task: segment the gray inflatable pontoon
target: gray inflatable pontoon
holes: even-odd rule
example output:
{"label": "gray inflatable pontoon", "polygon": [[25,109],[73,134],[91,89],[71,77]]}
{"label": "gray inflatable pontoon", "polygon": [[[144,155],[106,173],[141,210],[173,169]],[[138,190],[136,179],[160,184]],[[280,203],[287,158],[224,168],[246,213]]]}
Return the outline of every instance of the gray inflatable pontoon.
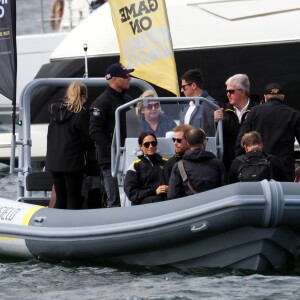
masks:
{"label": "gray inflatable pontoon", "polygon": [[[53,209],[7,200],[0,200],[1,207],[0,244],[0,254],[24,257],[35,257],[39,259],[116,263],[120,262],[128,264],[155,266],[168,265],[182,268],[199,267],[228,267],[260,271],[285,269],[296,261],[299,255],[300,239],[299,235],[300,229],[300,184],[262,181],[257,183],[238,183],[188,197],[140,206],[74,211]],[[10,224],[18,218],[18,214],[23,216],[19,221],[21,225]],[[5,212],[2,205],[8,206],[8,201],[11,205],[10,210]]]}

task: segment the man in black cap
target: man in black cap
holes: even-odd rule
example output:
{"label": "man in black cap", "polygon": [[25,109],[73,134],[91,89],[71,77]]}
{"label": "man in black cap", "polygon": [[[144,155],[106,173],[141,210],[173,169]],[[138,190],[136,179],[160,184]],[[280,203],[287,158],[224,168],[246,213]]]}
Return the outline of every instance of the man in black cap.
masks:
{"label": "man in black cap", "polygon": [[295,168],[294,147],[295,137],[299,143],[300,141],[300,115],[299,111],[295,110],[284,103],[285,96],[281,85],[277,83],[270,83],[265,87],[264,96],[265,103],[252,108],[240,129],[236,146],[236,155],[239,155],[243,153],[242,149],[240,145],[242,136],[247,132],[252,131],[256,131],[260,133],[264,144],[264,150],[265,152],[279,157],[284,166],[290,182],[295,180]]}
{"label": "man in black cap", "polygon": [[[130,73],[134,71],[134,69],[126,69],[121,63],[115,63],[108,67],[105,73],[105,77],[108,81],[108,85],[106,89],[92,104],[90,108],[90,127],[89,131],[91,138],[95,141],[96,145],[98,161],[103,176],[105,189],[107,196],[107,207],[116,207],[120,206],[120,198],[117,178],[113,178],[111,172],[111,146],[115,123],[115,110],[126,102],[130,100],[130,98],[124,94],[129,89],[130,79]],[[125,113],[119,117],[122,124],[126,124]],[[121,132],[121,137],[125,138],[125,132]],[[127,130],[124,127],[123,130]]]}

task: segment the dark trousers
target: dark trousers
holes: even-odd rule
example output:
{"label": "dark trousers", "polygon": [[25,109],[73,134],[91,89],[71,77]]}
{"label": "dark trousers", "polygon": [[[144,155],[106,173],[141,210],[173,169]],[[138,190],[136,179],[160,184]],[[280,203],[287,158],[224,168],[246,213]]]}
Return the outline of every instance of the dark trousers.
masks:
{"label": "dark trousers", "polygon": [[132,206],[146,204],[158,202],[160,202],[164,200],[164,198],[160,196],[149,196],[143,199],[138,203],[136,203],[132,202]]}
{"label": "dark trousers", "polygon": [[100,167],[103,177],[104,185],[107,196],[107,206],[108,208],[113,207],[120,207],[120,201],[119,188],[117,178],[112,177],[111,170],[111,165],[101,165]]}
{"label": "dark trousers", "polygon": [[82,173],[71,173],[51,172],[54,184],[56,195],[56,202],[54,208],[67,209],[82,209],[82,199],[81,195],[82,183]]}

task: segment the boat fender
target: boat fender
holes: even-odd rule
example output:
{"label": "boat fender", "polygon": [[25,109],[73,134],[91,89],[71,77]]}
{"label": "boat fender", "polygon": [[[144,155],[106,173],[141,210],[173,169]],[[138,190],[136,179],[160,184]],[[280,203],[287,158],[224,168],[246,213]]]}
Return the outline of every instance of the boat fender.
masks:
{"label": "boat fender", "polygon": [[268,181],[264,180],[260,182],[262,187],[265,199],[265,209],[262,224],[263,227],[274,227],[280,225],[283,217],[284,196],[282,187],[280,183],[273,180]]}
{"label": "boat fender", "polygon": [[209,227],[209,223],[207,221],[203,221],[203,222],[196,223],[191,225],[191,232],[195,233],[198,232],[204,231],[208,229]]}

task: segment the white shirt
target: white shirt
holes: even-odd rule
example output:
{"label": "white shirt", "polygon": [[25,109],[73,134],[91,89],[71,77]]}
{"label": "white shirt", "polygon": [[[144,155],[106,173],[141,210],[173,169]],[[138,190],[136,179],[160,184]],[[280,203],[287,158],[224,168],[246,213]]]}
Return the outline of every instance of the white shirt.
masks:
{"label": "white shirt", "polygon": [[190,101],[189,103],[189,107],[185,115],[184,120],[184,124],[189,124],[191,116],[196,107],[193,101]]}
{"label": "white shirt", "polygon": [[237,115],[240,123],[242,118],[242,117],[248,106],[250,101],[249,102],[249,98],[248,101],[245,107],[244,107],[240,110],[236,107],[234,106],[235,112]]}

